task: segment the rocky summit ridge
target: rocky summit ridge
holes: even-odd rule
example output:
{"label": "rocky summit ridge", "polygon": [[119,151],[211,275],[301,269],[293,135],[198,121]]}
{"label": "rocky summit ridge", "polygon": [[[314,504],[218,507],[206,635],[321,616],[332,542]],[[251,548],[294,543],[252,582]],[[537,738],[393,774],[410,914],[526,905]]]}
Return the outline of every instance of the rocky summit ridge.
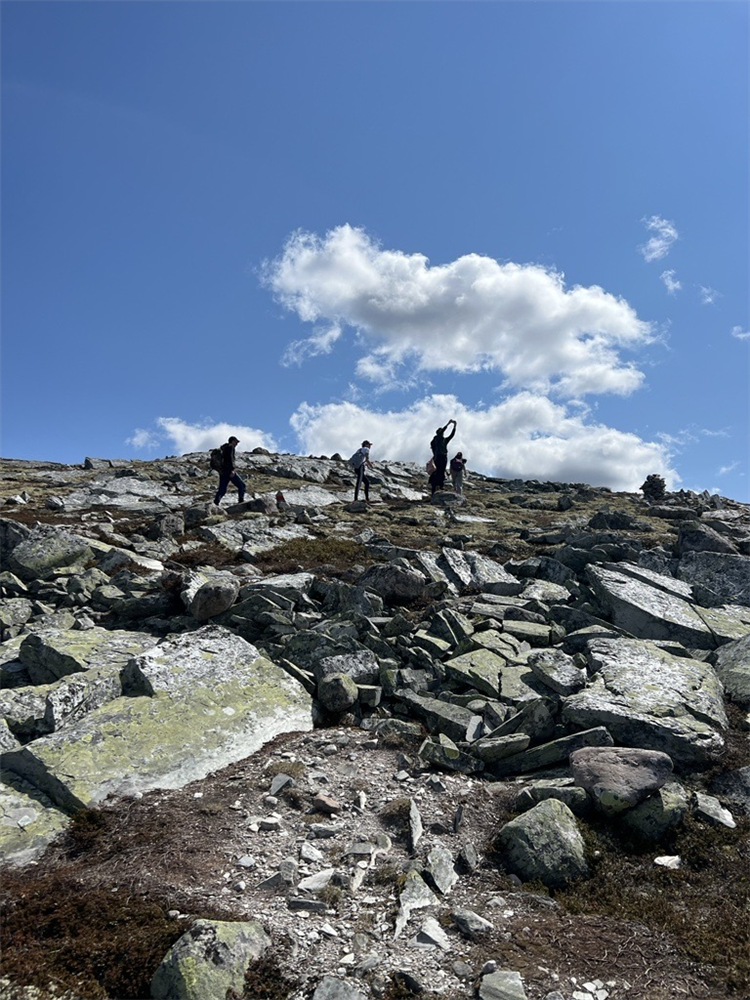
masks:
{"label": "rocky summit ridge", "polygon": [[[205,452],[147,462],[88,458],[79,466],[0,459],[0,843],[6,875],[3,997],[300,998],[351,1000],[429,995],[488,1000],[596,1000],[747,997],[750,981],[746,908],[727,892],[721,918],[709,899],[730,858],[747,887],[750,773],[750,506],[726,498],[680,491],[658,501],[581,484],[502,480],[470,473],[461,498],[448,490],[429,498],[424,470],[412,463],[375,462],[370,503],[352,501],[354,473],[342,457],[275,455],[260,449],[239,457],[249,490],[244,503],[212,504],[215,481]],[[138,899],[155,905],[169,928],[134,970],[118,942],[104,972],[82,968],[81,953],[69,968],[48,963],[51,942],[31,946],[21,918],[46,877],[76,885],[79,907],[105,885],[112,897],[128,885],[127,913]],[[598,907],[612,886],[614,858],[630,871],[629,899],[637,882],[691,910],[677,921]],[[721,920],[724,953],[705,928],[697,946],[693,929]]]}

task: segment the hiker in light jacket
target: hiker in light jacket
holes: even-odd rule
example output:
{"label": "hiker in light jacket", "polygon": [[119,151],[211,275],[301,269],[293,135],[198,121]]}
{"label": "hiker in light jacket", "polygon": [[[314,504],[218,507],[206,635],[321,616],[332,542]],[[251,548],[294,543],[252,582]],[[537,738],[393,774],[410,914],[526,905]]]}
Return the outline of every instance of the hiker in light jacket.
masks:
{"label": "hiker in light jacket", "polygon": [[364,488],[365,499],[369,504],[369,479],[366,475],[366,467],[373,468],[369,458],[370,450],[372,443],[367,440],[364,440],[361,447],[355,452],[350,461],[356,472],[354,499],[356,502],[359,495],[360,487]]}

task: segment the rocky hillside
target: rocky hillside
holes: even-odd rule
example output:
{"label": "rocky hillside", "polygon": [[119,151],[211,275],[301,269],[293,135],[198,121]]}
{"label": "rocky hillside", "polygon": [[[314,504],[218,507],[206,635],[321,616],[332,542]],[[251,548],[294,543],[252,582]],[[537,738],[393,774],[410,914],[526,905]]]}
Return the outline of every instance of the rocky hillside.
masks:
{"label": "rocky hillside", "polygon": [[0,459],[0,746],[0,849],[4,855],[2,997],[360,1000],[433,995],[457,1000],[651,1000],[747,998],[750,992],[748,835],[750,816],[750,507],[706,494],[667,494],[660,502],[580,484],[505,481],[470,474],[463,498],[446,491],[429,499],[423,470],[407,463],[375,463],[371,503],[353,502],[353,473],[341,458],[271,455],[261,450],[241,457],[250,500],[213,506],[214,479],[204,453],[148,462],[88,459],[79,467]]}

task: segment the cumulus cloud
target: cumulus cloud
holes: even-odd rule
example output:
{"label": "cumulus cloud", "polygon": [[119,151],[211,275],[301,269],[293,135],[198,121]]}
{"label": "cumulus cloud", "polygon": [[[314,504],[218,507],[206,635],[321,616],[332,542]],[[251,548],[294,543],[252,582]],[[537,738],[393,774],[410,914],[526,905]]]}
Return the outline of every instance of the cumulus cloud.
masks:
{"label": "cumulus cloud", "polygon": [[673,243],[680,238],[674,223],[657,215],[653,215],[642,220],[647,230],[654,234],[643,244],[637,248],[647,262],[659,260],[667,256]]}
{"label": "cumulus cloud", "polygon": [[666,288],[668,294],[673,295],[683,287],[680,282],[676,277],[676,272],[673,270],[664,270],[660,276],[660,277]]}
{"label": "cumulus cloud", "polygon": [[220,445],[233,435],[239,439],[238,451],[249,451],[256,447],[263,447],[271,451],[277,451],[277,444],[273,437],[258,429],[224,422],[191,424],[177,417],[160,417],[155,421],[157,429],[151,430],[138,429],[126,442],[138,450],[145,449],[153,450],[158,447],[167,445],[170,451],[180,455],[194,452],[205,451]]}
{"label": "cumulus cloud", "polygon": [[330,353],[346,327],[354,328],[363,347],[356,375],[375,384],[412,384],[416,373],[447,370],[466,373],[488,370],[498,372],[507,387],[576,398],[594,393],[629,394],[643,384],[643,372],[620,357],[621,350],[640,348],[654,339],[654,331],[625,300],[594,286],[566,288],[563,274],[539,265],[502,262],[472,253],[443,265],[431,266],[426,256],[382,249],[363,229],[342,225],[321,236],[300,231],[291,235],[279,257],[264,264],[261,277],[282,305],[315,328],[310,336],[289,346],[284,359],[286,363],[300,362],[310,355]]}
{"label": "cumulus cloud", "polygon": [[587,411],[579,412],[528,392],[522,392],[495,405],[471,410],[452,395],[431,395],[401,411],[379,412],[347,402],[315,406],[302,403],[290,421],[299,438],[302,453],[327,454],[349,454],[366,438],[373,442],[372,460],[387,459],[425,463],[430,455],[429,443],[437,427],[454,417],[459,425],[450,452],[461,450],[469,459],[469,469],[501,478],[534,479],[608,486],[614,490],[637,491],[647,475],[654,472],[663,476],[671,490],[680,480],[670,462],[670,447],[664,443],[644,441],[635,434],[622,432],[588,420]]}
{"label": "cumulus cloud", "polygon": [[738,326],[734,326],[731,331],[731,336],[737,339],[746,340],[750,339],[750,331],[743,331],[742,327]]}

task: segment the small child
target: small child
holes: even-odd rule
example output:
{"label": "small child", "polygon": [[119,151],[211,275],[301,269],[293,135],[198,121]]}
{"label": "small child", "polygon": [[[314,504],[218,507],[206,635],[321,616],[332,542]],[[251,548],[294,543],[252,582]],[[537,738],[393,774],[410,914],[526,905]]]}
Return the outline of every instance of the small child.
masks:
{"label": "small child", "polygon": [[450,463],[450,471],[454,492],[458,495],[462,495],[464,471],[466,463],[466,459],[462,457],[462,452],[459,451]]}

